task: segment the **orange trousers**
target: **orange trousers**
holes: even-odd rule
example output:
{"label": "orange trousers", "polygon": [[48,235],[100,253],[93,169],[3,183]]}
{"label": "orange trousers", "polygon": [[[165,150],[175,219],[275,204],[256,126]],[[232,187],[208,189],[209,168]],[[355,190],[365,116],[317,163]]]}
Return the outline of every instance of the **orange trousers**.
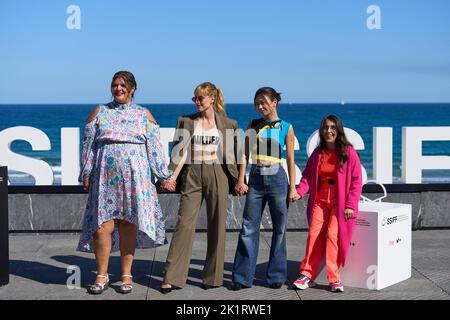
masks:
{"label": "orange trousers", "polygon": [[316,197],[313,209],[307,243],[305,257],[301,264],[299,272],[313,280],[317,277],[318,271],[324,252],[328,276],[327,277],[330,283],[340,281],[339,266],[338,222],[337,217],[337,184],[322,184]]}

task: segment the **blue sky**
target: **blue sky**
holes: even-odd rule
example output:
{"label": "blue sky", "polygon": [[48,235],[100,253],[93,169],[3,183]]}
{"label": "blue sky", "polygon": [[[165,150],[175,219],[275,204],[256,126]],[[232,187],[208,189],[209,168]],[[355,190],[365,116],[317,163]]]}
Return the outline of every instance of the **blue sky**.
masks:
{"label": "blue sky", "polygon": [[[284,102],[421,102],[450,102],[450,1],[446,0],[372,0],[273,1],[261,0],[198,1],[102,0],[42,0],[38,1],[2,0],[0,4],[0,84],[2,91],[0,103],[95,103],[110,100],[109,86],[112,75],[119,70],[129,70],[135,74],[138,84],[136,101],[142,103],[189,103],[195,86],[204,81],[212,81],[224,90],[227,103],[251,102],[256,89],[262,86],[272,86],[283,93]],[[81,30],[70,30],[66,27],[67,7],[73,3],[81,8]],[[370,30],[366,27],[367,9],[373,3],[381,8],[381,30]]]}

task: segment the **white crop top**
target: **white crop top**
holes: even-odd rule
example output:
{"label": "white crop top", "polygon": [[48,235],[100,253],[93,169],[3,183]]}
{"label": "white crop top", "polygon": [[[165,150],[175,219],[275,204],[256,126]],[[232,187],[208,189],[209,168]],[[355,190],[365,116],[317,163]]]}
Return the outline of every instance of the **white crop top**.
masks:
{"label": "white crop top", "polygon": [[192,139],[192,145],[194,153],[194,158],[201,160],[212,160],[218,158],[216,153],[220,142],[220,136],[217,127],[212,128],[207,130],[202,130],[199,122],[195,121],[194,127],[194,131]]}

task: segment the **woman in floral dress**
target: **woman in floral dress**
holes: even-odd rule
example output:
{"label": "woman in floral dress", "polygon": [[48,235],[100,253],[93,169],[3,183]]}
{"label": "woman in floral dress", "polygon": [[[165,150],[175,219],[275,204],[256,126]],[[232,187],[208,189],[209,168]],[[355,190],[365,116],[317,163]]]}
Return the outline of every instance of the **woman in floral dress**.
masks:
{"label": "woman in floral dress", "polygon": [[162,187],[172,191],[175,187],[171,171],[167,169],[166,161],[160,140],[159,127],[148,110],[133,103],[132,99],[137,86],[133,75],[126,71],[119,71],[114,76],[110,87],[115,101],[104,105],[97,106],[89,117],[84,129],[82,160],[82,167],[79,179],[89,194],[84,217],[78,250],[95,253],[97,268],[97,276],[94,284],[89,287],[90,293],[98,294],[107,288],[109,283],[108,270],[109,254],[120,249],[122,280],[118,292],[129,293],[132,289],[131,269],[135,248],[148,248],[165,243],[164,221],[153,180],[153,175],[162,182]]}

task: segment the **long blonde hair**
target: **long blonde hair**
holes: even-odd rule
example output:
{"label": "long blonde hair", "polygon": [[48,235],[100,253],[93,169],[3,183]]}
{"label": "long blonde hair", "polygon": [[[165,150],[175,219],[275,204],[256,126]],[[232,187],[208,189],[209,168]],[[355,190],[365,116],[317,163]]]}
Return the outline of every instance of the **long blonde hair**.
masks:
{"label": "long blonde hair", "polygon": [[212,83],[210,82],[204,82],[196,87],[194,91],[195,96],[196,95],[201,95],[197,93],[201,93],[209,96],[214,97],[214,106],[213,106],[215,111],[224,115],[226,115],[225,105],[223,91],[218,87]]}

